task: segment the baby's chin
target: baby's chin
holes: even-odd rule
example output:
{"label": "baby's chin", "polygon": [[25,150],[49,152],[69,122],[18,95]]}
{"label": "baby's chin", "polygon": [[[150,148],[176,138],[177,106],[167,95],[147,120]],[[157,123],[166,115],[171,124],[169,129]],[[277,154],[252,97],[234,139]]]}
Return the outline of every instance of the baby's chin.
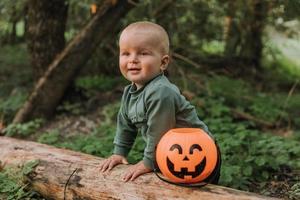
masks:
{"label": "baby's chin", "polygon": [[131,82],[135,83],[136,84],[142,85],[148,81],[148,79],[146,79],[136,76],[128,75],[130,76],[128,76],[125,78]]}
{"label": "baby's chin", "polygon": [[138,76],[132,75],[134,76],[130,75],[127,75],[127,77],[124,77],[128,80],[133,83],[137,86],[139,86],[138,88],[142,87],[150,81],[157,76],[157,75],[145,78],[146,77],[141,77],[139,74]]}

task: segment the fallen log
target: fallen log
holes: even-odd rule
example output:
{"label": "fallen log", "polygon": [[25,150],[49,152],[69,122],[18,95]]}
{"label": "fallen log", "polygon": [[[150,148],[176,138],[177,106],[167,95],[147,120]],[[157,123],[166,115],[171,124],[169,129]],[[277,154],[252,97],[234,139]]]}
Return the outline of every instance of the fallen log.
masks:
{"label": "fallen log", "polygon": [[32,188],[48,199],[53,199],[57,200],[66,199],[77,199],[100,200],[110,199],[133,200],[146,199],[153,200],[157,199],[162,200],[199,200],[203,199],[207,200],[211,199],[226,200],[231,200],[235,199],[242,200],[267,200],[272,198],[220,186],[210,185],[200,188],[186,188],[169,184],[160,180],[152,173],[141,176],[134,181],[125,183],[121,181],[122,174],[128,166],[122,165],[115,168],[109,175],[105,175],[99,172],[98,166],[101,158],[85,154],[29,141],[20,140],[8,137],[0,136],[0,168],[12,168],[21,170],[26,162],[38,160],[38,164],[27,176]]}

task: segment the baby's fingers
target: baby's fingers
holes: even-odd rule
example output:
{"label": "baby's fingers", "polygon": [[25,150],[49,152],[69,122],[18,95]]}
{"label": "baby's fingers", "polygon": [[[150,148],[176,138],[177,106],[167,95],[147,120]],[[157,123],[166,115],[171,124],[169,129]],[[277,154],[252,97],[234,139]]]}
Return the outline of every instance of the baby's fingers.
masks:
{"label": "baby's fingers", "polygon": [[128,171],[130,172],[128,172],[124,175],[123,180],[125,182],[129,181],[132,177],[134,172]]}
{"label": "baby's fingers", "polygon": [[109,171],[115,166],[121,163],[119,162],[121,161],[115,160],[113,160],[109,163],[108,170]]}
{"label": "baby's fingers", "polygon": [[107,159],[105,160],[101,163],[99,168],[100,172],[104,172],[108,169],[110,162],[110,161],[111,160]]}
{"label": "baby's fingers", "polygon": [[140,171],[135,171],[134,173],[133,171],[132,177],[131,175],[130,181],[134,181],[138,176],[142,174]]}

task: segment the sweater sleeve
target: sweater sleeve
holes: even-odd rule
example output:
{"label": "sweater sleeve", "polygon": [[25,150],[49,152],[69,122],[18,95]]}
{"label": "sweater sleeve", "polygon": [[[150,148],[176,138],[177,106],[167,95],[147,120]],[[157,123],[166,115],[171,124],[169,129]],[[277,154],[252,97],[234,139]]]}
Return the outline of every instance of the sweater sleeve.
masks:
{"label": "sweater sleeve", "polygon": [[124,100],[124,94],[122,98],[122,103],[118,114],[117,121],[117,127],[116,134],[114,140],[114,149],[113,153],[119,155],[126,157],[132,147],[138,132],[137,129],[131,122],[128,118],[124,108],[125,103]]}
{"label": "sweater sleeve", "polygon": [[147,139],[146,142],[146,147],[144,151],[144,155],[143,160],[146,166],[152,169],[154,168],[153,164],[155,159],[155,149],[158,142],[164,133],[165,133],[170,129],[174,127],[176,123],[176,115],[175,117],[176,109],[176,95],[175,91],[165,86],[161,85],[150,93],[147,99],[147,118],[148,116],[147,125],[147,130],[145,134]]}

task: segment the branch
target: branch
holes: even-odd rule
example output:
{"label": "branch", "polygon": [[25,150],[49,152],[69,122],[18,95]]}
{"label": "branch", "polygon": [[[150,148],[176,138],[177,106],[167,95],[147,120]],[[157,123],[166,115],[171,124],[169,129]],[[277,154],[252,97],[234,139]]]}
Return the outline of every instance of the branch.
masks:
{"label": "branch", "polygon": [[259,119],[249,114],[236,109],[231,109],[231,110],[234,114],[236,117],[241,118],[247,120],[253,121],[254,122],[260,126],[266,127],[267,128],[271,128],[275,126],[276,125],[270,122],[266,121],[265,121],[261,119]]}
{"label": "branch", "polygon": [[191,65],[195,68],[197,69],[201,69],[202,68],[201,65],[200,65],[192,60],[184,56],[174,52],[172,53],[172,57],[177,58]]}

